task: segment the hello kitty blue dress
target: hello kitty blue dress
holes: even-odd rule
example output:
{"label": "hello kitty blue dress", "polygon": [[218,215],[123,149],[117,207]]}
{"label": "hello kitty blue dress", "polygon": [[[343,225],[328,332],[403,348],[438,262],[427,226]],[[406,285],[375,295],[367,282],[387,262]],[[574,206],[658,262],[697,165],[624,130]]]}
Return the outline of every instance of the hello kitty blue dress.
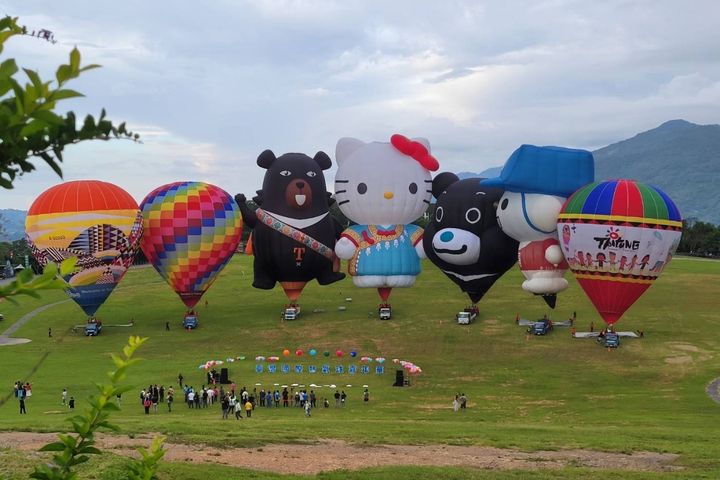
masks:
{"label": "hello kitty blue dress", "polygon": [[341,236],[351,241],[356,247],[356,252],[348,263],[348,272],[354,276],[378,275],[387,276],[416,276],[421,272],[420,259],[415,249],[416,244],[422,240],[423,229],[414,224],[385,226],[375,225],[356,225],[348,227]]}

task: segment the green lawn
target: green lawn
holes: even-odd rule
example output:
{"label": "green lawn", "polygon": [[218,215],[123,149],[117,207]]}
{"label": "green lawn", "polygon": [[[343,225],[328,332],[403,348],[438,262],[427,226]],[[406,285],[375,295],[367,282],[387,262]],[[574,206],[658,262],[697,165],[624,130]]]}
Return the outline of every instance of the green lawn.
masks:
{"label": "green lawn", "polygon": [[[720,263],[677,257],[660,279],[618,322],[619,330],[644,330],[644,339],[624,339],[620,349],[608,351],[591,340],[572,339],[567,329],[558,328],[548,336],[527,338],[514,316],[567,318],[576,310],[578,331],[603,323],[575,281],[558,298],[558,309],[551,313],[542,300],[520,290],[521,274],[513,268],[480,303],[481,315],[473,326],[454,325],[454,314],[466,304],[466,297],[429,262],[414,287],[392,292],[393,320],[384,323],[375,318],[378,296],[374,290],[355,288],[349,279],[325,288],[310,283],[301,298],[303,313],[296,322],[280,322],[279,313],[285,298],[280,287],[270,292],[253,289],[251,257],[236,256],[206,295],[209,307],[200,306],[201,328],[189,333],[180,328],[184,306],[151,267],[132,270],[98,313],[106,325],[125,324],[134,317],[136,327],[107,327],[101,336],[92,339],[71,332],[71,326],[85,322],[81,310],[70,301],[44,311],[14,334],[34,340],[28,344],[0,347],[0,399],[10,394],[14,380],[29,380],[34,385],[27,416],[18,416],[16,400],[10,397],[0,408],[0,429],[54,431],[66,428],[60,396],[63,386],[78,399],[84,399],[112,366],[109,354],[120,350],[130,334],[151,337],[139,354],[147,360],[131,371],[131,382],[138,387],[123,398],[123,410],[114,417],[125,433],[155,431],[167,433],[171,440],[222,445],[253,445],[335,438],[361,443],[438,443],[458,445],[477,444],[528,450],[578,448],[623,452],[648,451],[679,453],[683,474],[656,475],[660,478],[720,477],[720,407],[705,395],[705,385],[720,374],[719,300]],[[198,387],[205,382],[205,372],[196,368],[206,360],[242,356],[248,359],[227,365],[239,386],[286,384],[335,384],[349,393],[347,409],[316,409],[311,428],[297,409],[260,410],[240,430],[234,422],[223,422],[217,409],[194,411],[177,404],[174,412],[145,416],[135,393],[150,383],[170,385],[181,371],[187,383]],[[255,355],[280,355],[284,349],[343,351],[388,358],[386,375],[255,374]],[[317,478],[438,478],[433,468],[417,469],[385,469],[322,475]],[[0,304],[5,319],[0,326],[3,331],[23,314],[63,298],[63,292],[50,292],[40,301],[21,297],[21,305]],[[552,473],[484,472],[482,478],[607,478],[594,471],[569,469]],[[409,388],[394,388],[394,358],[412,361],[424,369]],[[194,478],[200,467],[166,464],[164,478]],[[466,415],[455,414],[450,407],[453,395],[462,391],[470,398]],[[290,358],[288,364],[325,364],[324,356],[314,361],[305,354],[302,359]],[[466,471],[447,469],[442,478],[476,478]],[[232,478],[239,471],[219,466],[216,478]],[[371,405],[363,405],[361,384],[370,385]],[[335,390],[325,387],[315,390],[328,398]],[[360,363],[345,357],[340,364]],[[165,321],[171,321],[171,332],[165,332]],[[326,362],[333,366],[338,362],[334,355]]]}

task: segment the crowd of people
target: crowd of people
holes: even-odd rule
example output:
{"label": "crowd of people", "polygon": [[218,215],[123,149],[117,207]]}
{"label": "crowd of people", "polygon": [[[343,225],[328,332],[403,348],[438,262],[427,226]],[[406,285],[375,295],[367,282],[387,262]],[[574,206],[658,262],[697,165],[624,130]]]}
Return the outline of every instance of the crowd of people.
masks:
{"label": "crowd of people", "polygon": [[[167,402],[168,411],[171,412],[175,394],[173,386],[169,386],[166,390],[163,384],[159,388],[157,383],[146,388],[140,391],[140,401],[145,410],[145,414],[149,414],[151,409],[156,413],[158,412],[158,405]],[[116,399],[119,405],[121,401],[121,396],[119,394]]]}
{"label": "crowd of people", "polygon": [[[216,372],[209,372],[208,377],[212,383],[203,385],[199,388],[183,383],[184,378],[182,374],[178,374],[178,382],[182,391],[184,404],[190,409],[204,409],[219,404],[222,412],[222,418],[227,419],[233,416],[238,420],[244,417],[251,418],[256,408],[285,408],[294,407],[303,409],[306,416],[311,416],[312,409],[317,407],[318,397],[314,390],[298,389],[285,387],[281,389],[248,389],[244,386],[238,390],[234,382],[226,386],[218,384]],[[151,385],[147,388],[140,391],[140,400],[146,414],[151,412],[158,413],[158,404],[167,403],[168,411],[172,411],[175,393],[173,387]],[[345,406],[347,395],[344,390],[336,390],[334,394],[335,406],[341,408]],[[363,394],[363,402],[369,402],[369,392],[366,387]],[[327,398],[323,398],[321,405],[325,408],[330,408],[330,402]]]}
{"label": "crowd of people", "polygon": [[[303,409],[306,416],[310,417],[312,409],[317,407],[318,397],[314,390],[287,388],[266,390],[262,387],[259,392],[254,387],[251,391],[244,387],[237,391],[237,385],[233,382],[227,388],[215,382],[215,375],[211,376],[213,383],[198,389],[183,383],[184,377],[180,374],[178,379],[183,395],[183,400],[189,409],[204,409],[219,403],[222,411],[222,419],[228,419],[231,415],[240,420],[244,411],[246,418],[251,418],[256,407],[268,408],[293,407]],[[158,413],[160,404],[166,403],[168,412],[171,412],[175,398],[175,388],[171,386],[152,384],[140,391],[139,398],[145,414]],[[14,382],[13,395],[19,400],[20,414],[27,414],[26,400],[33,395],[30,382]],[[61,404],[71,410],[75,409],[75,398],[68,394],[67,388],[63,388],[61,396]],[[339,408],[345,407],[347,396],[345,390],[336,390],[334,394],[335,406]],[[321,405],[325,408],[331,407],[329,399],[323,396]],[[365,388],[363,394],[363,402],[369,402],[369,390]],[[121,396],[119,393],[116,397],[117,405],[121,406]]]}

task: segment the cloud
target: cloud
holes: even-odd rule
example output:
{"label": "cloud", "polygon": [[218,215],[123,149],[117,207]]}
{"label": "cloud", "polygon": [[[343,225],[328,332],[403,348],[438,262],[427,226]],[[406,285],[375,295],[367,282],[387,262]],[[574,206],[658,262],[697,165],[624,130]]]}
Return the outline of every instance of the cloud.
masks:
{"label": "cloud", "polygon": [[[71,85],[87,97],[67,102],[62,108],[97,114],[104,106],[112,120],[126,120],[129,128],[142,134],[144,143],[112,142],[67,148],[67,175],[88,171],[103,175],[102,166],[113,166],[113,179],[142,196],[154,186],[178,179],[205,179],[231,191],[252,192],[260,187],[263,172],[254,162],[261,150],[315,152],[321,149],[332,154],[338,137],[355,136],[367,141],[386,140],[394,132],[429,138],[442,169],[478,171],[501,164],[521,142],[594,148],[618,141],[677,117],[700,123],[717,123],[720,99],[720,62],[715,51],[720,41],[720,2],[699,0],[690,8],[673,0],[592,2],[573,0],[482,2],[467,0],[450,1],[312,0],[218,1],[197,6],[130,0],[109,8],[101,3],[66,2],[60,11],[51,0],[3,2],[4,9],[26,23],[51,29],[60,43],[53,45],[31,39],[13,39],[4,53],[52,78],[57,64],[66,60],[72,44],[80,45],[84,62],[103,64],[103,69],[88,72]],[[22,209],[30,191],[49,180],[41,173],[26,176],[14,192],[2,200]]]}

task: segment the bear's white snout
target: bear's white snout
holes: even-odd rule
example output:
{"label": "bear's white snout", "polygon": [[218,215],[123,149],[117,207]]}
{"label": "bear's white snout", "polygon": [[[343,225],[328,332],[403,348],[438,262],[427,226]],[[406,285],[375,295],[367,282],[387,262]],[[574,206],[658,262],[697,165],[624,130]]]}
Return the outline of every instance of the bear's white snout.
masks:
{"label": "bear's white snout", "polygon": [[479,258],[481,247],[481,241],[479,237],[473,233],[466,230],[454,228],[445,228],[437,232],[434,236],[432,242],[433,249],[440,259],[454,265],[469,265],[475,263]]}

